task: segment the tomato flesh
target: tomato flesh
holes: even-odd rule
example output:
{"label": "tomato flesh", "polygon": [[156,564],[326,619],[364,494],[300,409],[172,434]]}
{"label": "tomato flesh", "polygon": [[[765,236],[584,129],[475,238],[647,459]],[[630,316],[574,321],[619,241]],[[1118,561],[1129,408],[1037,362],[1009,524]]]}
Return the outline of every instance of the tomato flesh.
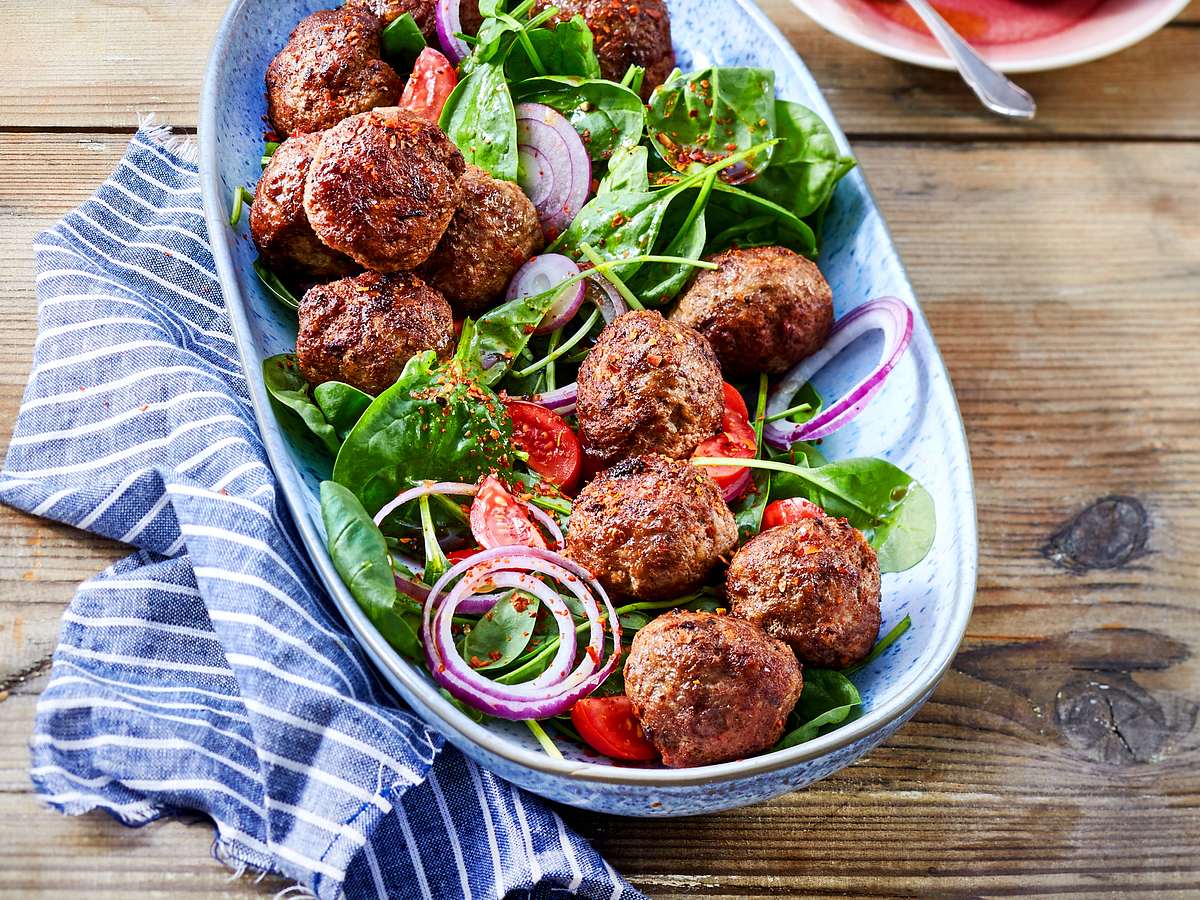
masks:
{"label": "tomato flesh", "polygon": [[563,490],[571,490],[578,482],[582,467],[582,449],[578,438],[562,417],[546,407],[526,401],[510,400],[505,404],[513,425],[513,443],[528,456],[528,465],[532,470]]}
{"label": "tomato flesh", "polygon": [[471,508],[469,518],[472,533],[481,546],[486,549],[503,546],[524,546],[547,549],[545,539],[535,525],[524,505],[494,476],[488,475],[482,482]]}
{"label": "tomato flesh", "polygon": [[[758,450],[756,433],[749,420],[748,409],[742,396],[732,385],[724,383],[724,409],[722,425],[722,432],[702,442],[694,453],[695,457],[740,458],[755,459]],[[741,495],[750,484],[749,471],[746,467],[730,466],[706,467],[706,471],[727,495],[736,488],[736,494],[726,498],[732,500]]]}
{"label": "tomato flesh", "polygon": [[414,64],[414,68],[406,84],[399,102],[399,106],[437,125],[447,99],[457,85],[457,76],[454,68],[443,54],[432,48],[426,47],[418,56]]}
{"label": "tomato flesh", "polygon": [[650,761],[658,758],[658,752],[647,739],[637,718],[634,714],[630,700],[624,694],[605,697],[591,697],[580,700],[571,709],[572,722],[581,737],[594,749],[608,757],[629,761]]}
{"label": "tomato flesh", "polygon": [[767,506],[764,512],[762,522],[762,531],[807,519],[824,518],[825,512],[822,507],[806,499],[800,498],[788,498],[773,502]]}

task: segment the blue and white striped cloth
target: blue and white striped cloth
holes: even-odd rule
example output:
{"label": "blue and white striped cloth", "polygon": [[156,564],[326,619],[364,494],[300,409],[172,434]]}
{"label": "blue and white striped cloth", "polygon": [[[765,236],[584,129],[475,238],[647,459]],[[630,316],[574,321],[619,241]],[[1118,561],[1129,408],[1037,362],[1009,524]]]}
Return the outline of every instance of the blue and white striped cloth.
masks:
{"label": "blue and white striped cloth", "polygon": [[129,826],[196,809],[214,819],[219,857],[231,865],[281,873],[322,897],[367,897],[640,896],[548,806],[477,767],[406,711],[372,673],[315,580],[290,523],[255,426],[207,240],[195,164],[162,129],[142,128],[115,172],[90,200],[36,240],[39,329],[33,368],[0,482],[0,501],[132,545],[138,551],[80,587],[68,610],[32,738],[32,780],[48,804],[69,815],[102,808]]}

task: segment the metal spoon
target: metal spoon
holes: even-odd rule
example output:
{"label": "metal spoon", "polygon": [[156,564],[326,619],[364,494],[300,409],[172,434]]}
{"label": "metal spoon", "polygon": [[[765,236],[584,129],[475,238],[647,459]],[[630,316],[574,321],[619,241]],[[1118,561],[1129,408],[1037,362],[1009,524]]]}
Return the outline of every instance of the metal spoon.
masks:
{"label": "metal spoon", "polygon": [[906,0],[954,62],[961,76],[988,109],[1000,115],[1017,118],[1032,119],[1036,112],[1036,104],[1031,95],[988,64],[945,20],[926,0]]}

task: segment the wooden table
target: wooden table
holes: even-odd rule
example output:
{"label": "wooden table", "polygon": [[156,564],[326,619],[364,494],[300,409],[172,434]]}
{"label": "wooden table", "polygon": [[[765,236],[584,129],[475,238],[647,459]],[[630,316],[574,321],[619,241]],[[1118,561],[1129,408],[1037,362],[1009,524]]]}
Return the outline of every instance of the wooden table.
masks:
{"label": "wooden table", "polygon": [[[919,716],[867,759],[808,790],[744,810],[687,821],[620,820],[571,812],[568,817],[636,884],[654,896],[1125,894],[1151,890],[1189,897],[1200,891],[1200,340],[1200,4],[1134,50],[1078,69],[1021,78],[1040,103],[1037,122],[1017,126],[986,117],[955,77],[877,59],[828,35],[780,0],[764,5],[806,59],[848,133],[892,228],[955,381],[973,451],[981,528],[981,568],[975,612],[954,669]],[[112,169],[140,111],[192,129],[204,57],[224,4],[215,0],[4,0],[0,17],[0,313],[0,430],[10,431],[36,335],[30,239],[89,193]],[[238,897],[278,891],[279,882],[234,881],[209,855],[210,827],[167,822],[127,831],[100,814],[72,820],[39,809],[24,771],[35,700],[46,679],[61,614],[77,583],[124,553],[120,546],[0,508],[0,894],[16,897]]]}

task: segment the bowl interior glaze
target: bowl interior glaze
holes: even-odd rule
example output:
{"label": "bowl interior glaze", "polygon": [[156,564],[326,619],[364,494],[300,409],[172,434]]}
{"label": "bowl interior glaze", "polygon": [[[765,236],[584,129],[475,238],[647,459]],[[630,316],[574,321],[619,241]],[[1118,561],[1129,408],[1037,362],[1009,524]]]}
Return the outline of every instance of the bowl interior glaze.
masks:
{"label": "bowl interior glaze", "polygon": [[[251,267],[256,254],[244,225],[235,233],[226,224],[233,187],[253,185],[259,176],[264,114],[263,72],[299,18],[326,5],[314,0],[238,0],[231,7],[214,48],[202,102],[200,139],[206,211],[218,265],[268,453],[316,568],[365,651],[418,714],[467,753],[512,780],[554,799],[596,809],[633,814],[677,814],[731,807],[769,797],[825,776],[865,752],[914,712],[946,670],[965,629],[973,598],[976,560],[975,511],[967,446],[950,382],[892,242],[860,171],[841,182],[827,222],[821,267],[832,286],[838,315],[873,297],[892,294],[913,306],[918,321],[910,350],[866,413],[824,445],[829,456],[881,455],[914,474],[934,496],[939,518],[935,546],[925,561],[907,573],[884,576],[884,629],[911,614],[914,627],[879,660],[856,677],[864,699],[863,714],[843,729],[791,750],[726,764],[688,770],[618,767],[568,747],[565,763],[546,757],[521,724],[477,725],[442,698],[428,678],[390,649],[363,615],[338,578],[325,551],[318,502],[318,483],[329,474],[329,465],[314,444],[277,422],[259,374],[263,358],[294,348],[296,317],[262,291]],[[813,80],[789,45],[759,10],[744,0],[673,0],[670,4],[679,65],[686,70],[714,64],[771,66],[776,70],[778,95],[807,104],[823,116],[850,152]],[[879,344],[864,339],[820,375],[819,387],[831,397],[874,359]]]}

